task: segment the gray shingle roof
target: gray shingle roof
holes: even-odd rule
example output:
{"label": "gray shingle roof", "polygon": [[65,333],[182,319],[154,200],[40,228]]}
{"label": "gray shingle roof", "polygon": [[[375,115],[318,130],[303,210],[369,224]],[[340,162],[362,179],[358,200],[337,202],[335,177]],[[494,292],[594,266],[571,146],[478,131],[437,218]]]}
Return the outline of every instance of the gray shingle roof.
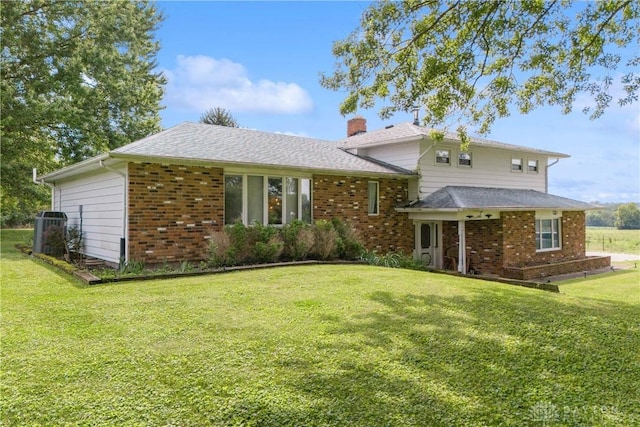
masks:
{"label": "gray shingle roof", "polygon": [[229,164],[248,165],[342,172],[361,173],[414,175],[414,172],[390,165],[372,161],[346,152],[335,142],[252,130],[186,122],[138,141],[116,149],[111,152],[114,157],[125,156],[195,160]]}
{"label": "gray shingle roof", "polygon": [[515,189],[457,186],[447,186],[438,190],[416,203],[406,205],[401,207],[416,209],[519,209],[548,209],[581,210],[595,209],[597,206],[587,203],[528,189]]}
{"label": "gray shingle roof", "polygon": [[[425,127],[417,126],[410,122],[404,122],[395,125],[380,129],[355,135],[338,141],[344,149],[363,148],[384,144],[390,144],[425,138],[430,139],[431,129]],[[475,137],[471,137],[471,144],[486,147],[511,150],[542,154],[556,158],[566,158],[571,156],[566,154],[499,142]],[[456,134],[452,133],[446,133],[444,142],[455,143],[460,144],[460,140]]]}

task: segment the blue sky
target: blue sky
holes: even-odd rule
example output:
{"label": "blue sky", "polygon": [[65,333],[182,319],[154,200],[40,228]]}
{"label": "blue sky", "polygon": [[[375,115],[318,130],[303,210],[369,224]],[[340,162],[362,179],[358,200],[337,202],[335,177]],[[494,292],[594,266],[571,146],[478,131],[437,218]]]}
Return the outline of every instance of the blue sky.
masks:
{"label": "blue sky", "polygon": [[[197,122],[204,110],[219,107],[229,110],[242,127],[330,140],[346,137],[346,122],[351,116],[343,117],[339,112],[339,105],[345,94],[320,87],[320,72],[331,73],[336,62],[331,52],[333,42],[343,39],[358,27],[361,14],[367,7],[367,2],[310,2],[300,1],[282,2],[160,1],[156,4],[166,17],[156,34],[161,44],[157,64],[168,79],[161,115],[163,128],[170,127],[185,121]],[[562,152],[572,156],[563,160],[549,170],[549,191],[554,194],[588,202],[640,202],[640,108],[638,103],[622,108],[613,105],[600,119],[591,120],[581,112],[586,99],[578,99],[573,113],[563,116],[558,108],[547,107],[522,116],[515,110],[510,117],[497,121],[487,138],[509,143]],[[357,111],[367,119],[368,130],[374,130],[390,124],[413,120],[411,114],[398,114],[386,122],[379,119],[376,109]]]}

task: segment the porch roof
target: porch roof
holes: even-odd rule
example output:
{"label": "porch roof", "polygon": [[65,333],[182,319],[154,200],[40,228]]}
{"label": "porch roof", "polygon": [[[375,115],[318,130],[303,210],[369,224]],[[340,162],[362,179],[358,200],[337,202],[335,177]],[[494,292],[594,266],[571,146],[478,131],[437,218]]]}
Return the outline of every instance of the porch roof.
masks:
{"label": "porch roof", "polygon": [[551,209],[580,211],[584,210],[597,209],[596,205],[533,190],[527,189],[493,188],[483,187],[446,186],[429,195],[423,199],[416,202],[406,203],[397,208],[404,210],[418,211],[431,210],[454,210],[477,209],[508,210]]}

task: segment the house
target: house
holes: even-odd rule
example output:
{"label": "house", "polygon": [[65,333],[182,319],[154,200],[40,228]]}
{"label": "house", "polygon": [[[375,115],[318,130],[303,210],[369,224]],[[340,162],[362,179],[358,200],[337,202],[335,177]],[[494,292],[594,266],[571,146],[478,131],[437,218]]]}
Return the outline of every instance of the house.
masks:
{"label": "house", "polygon": [[298,219],[308,222],[338,217],[351,223],[365,237],[365,245],[382,253],[393,251],[413,254],[432,267],[526,279],[565,272],[588,270],[608,265],[609,259],[585,257],[585,212],[594,205],[547,194],[548,168],[568,155],[474,138],[466,152],[461,150],[460,141],[450,134],[438,143],[431,139],[429,130],[408,122],[367,133],[365,118],[356,117],[348,121],[346,138],[339,141],[326,141],[279,134],[187,122],[109,152],[37,178],[52,187],[52,210],[66,212],[69,226],[82,227],[85,254],[116,265],[122,260],[143,260],[148,264],[188,260],[194,262],[207,258],[207,242],[211,233],[237,221],[279,225]]}

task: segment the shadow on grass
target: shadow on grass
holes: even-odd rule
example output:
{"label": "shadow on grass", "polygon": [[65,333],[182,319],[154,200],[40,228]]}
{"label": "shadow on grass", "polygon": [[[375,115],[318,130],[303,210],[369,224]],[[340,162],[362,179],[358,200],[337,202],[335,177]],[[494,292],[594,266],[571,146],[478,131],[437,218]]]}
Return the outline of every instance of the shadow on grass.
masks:
{"label": "shadow on grass", "polygon": [[322,416],[330,425],[348,418],[351,425],[515,425],[636,425],[640,420],[638,384],[640,379],[637,351],[640,341],[637,319],[638,307],[600,302],[561,301],[556,297],[542,296],[532,292],[503,292],[487,289],[468,297],[451,297],[407,295],[400,296],[387,292],[375,292],[369,298],[380,304],[381,309],[336,326],[331,332],[338,338],[318,347],[318,353],[349,355],[335,359],[333,368],[323,367],[302,375],[297,390],[322,403],[320,407],[331,412]]}

